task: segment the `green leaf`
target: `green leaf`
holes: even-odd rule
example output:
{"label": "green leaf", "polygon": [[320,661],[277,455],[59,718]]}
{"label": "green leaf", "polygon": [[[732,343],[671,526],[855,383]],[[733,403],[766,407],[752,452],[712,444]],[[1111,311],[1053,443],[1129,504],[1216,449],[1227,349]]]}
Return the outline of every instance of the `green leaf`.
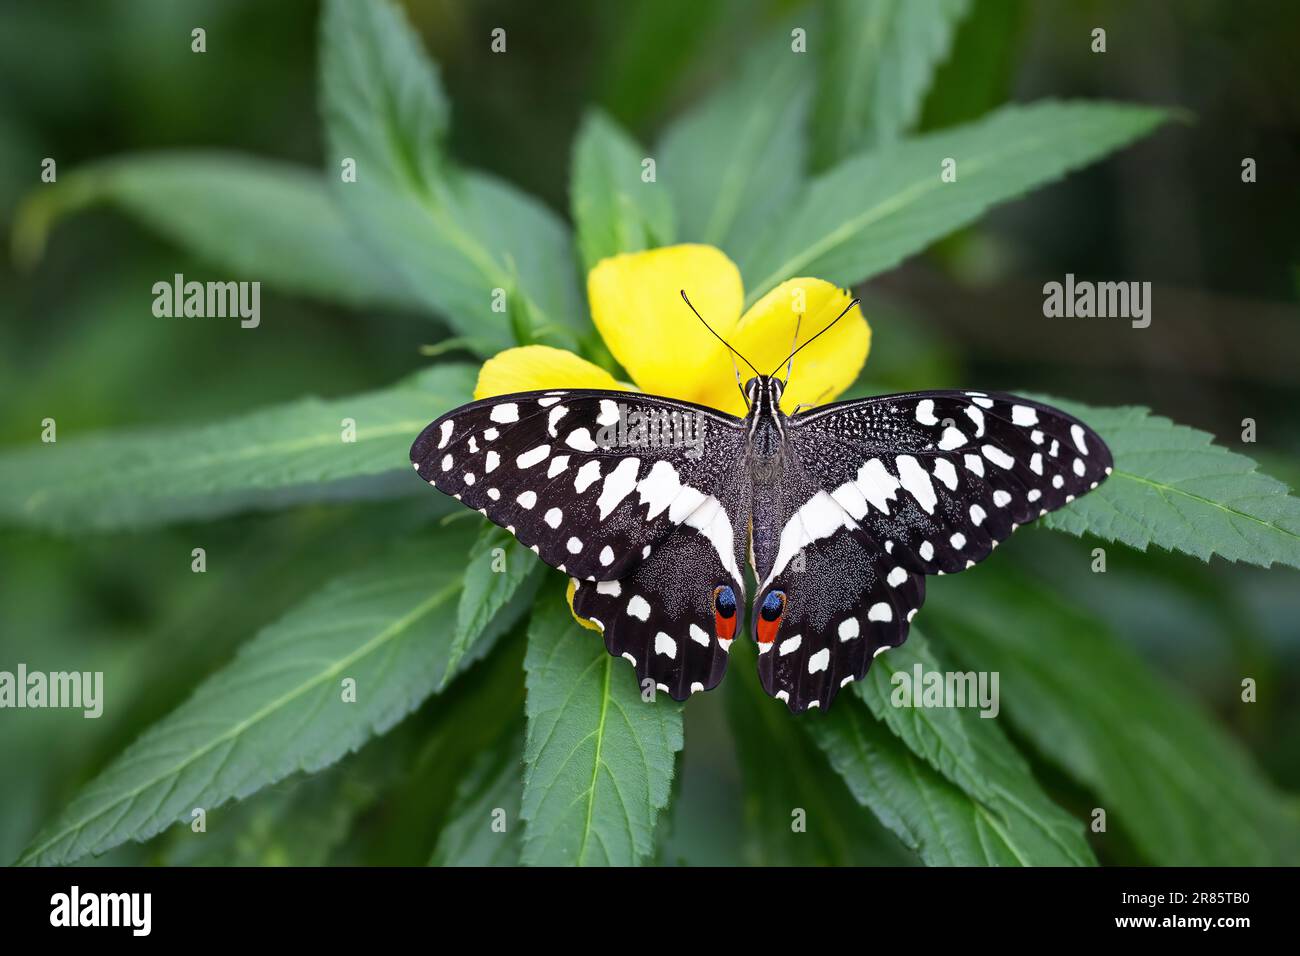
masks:
{"label": "green leaf", "polygon": [[951,670],[937,659],[923,636],[913,627],[907,643],[875,659],[866,679],[852,686],[874,715],[916,755],[982,807],[981,822],[994,829],[1010,854],[1023,865],[1090,865],[1096,863],[1083,835],[1083,824],[1070,816],[1043,793],[1023,759],[996,724],[996,718],[983,718],[975,708],[901,706],[895,703],[895,673],[914,678],[918,666],[923,674]]}
{"label": "green leaf", "polygon": [[792,718],[786,706],[764,694],[754,672],[754,654],[752,642],[739,642],[732,647],[731,674],[723,688],[743,784],[744,847],[747,864],[797,866],[818,865],[915,865],[916,857],[899,844],[855,798],[835,772],[808,734],[822,723],[814,714],[811,719]]}
{"label": "green leaf", "polygon": [[[790,276],[816,276],[843,286],[858,284],[921,251],[937,239],[978,218],[984,211],[1115,151],[1159,126],[1171,115],[1160,109],[1108,103],[1046,101],[1026,106],[1008,106],[975,123],[881,147],[843,162],[810,183],[782,209],[768,218],[768,225],[752,250],[740,259],[749,305]],[[956,182],[941,181],[941,162],[950,158],[956,161]]]}
{"label": "green leaf", "polygon": [[789,29],[776,29],[741,65],[735,79],[678,119],[667,130],[658,149],[657,175],[674,196],[679,241],[718,245],[739,262],[753,235],[791,199],[802,184],[806,145],[803,129],[812,82],[811,57],[791,51]]}
{"label": "green leaf", "polygon": [[521,814],[527,822],[522,860],[528,865],[633,865],[646,861],[654,851],[655,820],[667,804],[676,754],[683,746],[681,706],[664,696],[653,702],[642,701],[632,667],[608,654],[600,635],[576,624],[559,592],[547,588],[533,617],[526,660],[528,725],[525,759],[527,765]]}
{"label": "green leaf", "polygon": [[300,777],[263,790],[245,800],[225,807],[209,821],[208,831],[198,836],[187,827],[177,827],[157,839],[166,843],[160,850],[158,863],[168,866],[322,866],[327,864],[331,853],[343,843],[356,816],[374,796],[366,781],[338,766],[314,775]]}
{"label": "green leaf", "polygon": [[1020,60],[1019,54],[1031,13],[1032,0],[1001,0],[993,4],[985,3],[978,5],[977,14],[962,19],[951,42],[951,52],[934,73],[921,112],[919,127],[925,130],[940,129],[977,119],[1010,99]]}
{"label": "green leaf", "polygon": [[214,267],[228,271],[234,279],[259,281],[282,290],[356,307],[376,305],[412,309],[418,305],[397,276],[358,241],[319,173],[287,164],[216,152],[195,151],[135,155],[84,166],[32,195],[21,210],[14,229],[14,251],[20,265],[32,265],[42,252],[48,231],[58,219],[88,206],[109,202]]}
{"label": "green leaf", "polygon": [[[385,752],[382,766],[366,776],[379,778],[380,793],[375,813],[367,814],[354,829],[345,848],[332,856],[331,863],[349,865],[428,866],[439,839],[452,816],[462,784],[482,754],[494,749],[509,733],[522,732],[525,695],[523,662],[527,635],[520,629],[506,635],[487,653],[481,653],[490,646],[482,643],[474,651],[485,659],[464,668],[453,685],[425,702],[417,712],[383,737],[366,744],[362,756],[375,749]],[[509,824],[517,828],[520,822],[516,813]],[[517,776],[522,787],[522,769]]]}
{"label": "green leaf", "polygon": [[915,125],[938,63],[947,55],[957,24],[967,12],[967,0],[870,0],[834,0],[826,5],[825,52],[821,57],[812,128],[814,169],[823,170],[854,153],[894,141]]}
{"label": "green leaf", "polygon": [[1020,865],[1022,861],[1019,848],[994,810],[970,796],[916,755],[884,725],[874,719],[862,702],[847,698],[821,718],[810,721],[807,730],[823,749],[857,801],[874,812],[881,822],[929,866],[969,866]]}
{"label": "green leaf", "polygon": [[1279,795],[1237,745],[1197,708],[1150,673],[1146,665],[1095,619],[1053,597],[1027,577],[1005,573],[956,576],[931,590],[927,609],[945,643],[969,665],[1000,672],[1006,713],[1015,728],[1046,757],[1096,793],[1099,807],[1107,811],[1107,826],[1127,835],[1151,863],[1162,865],[1296,865],[1300,860],[1300,832]]}
{"label": "green leaf", "polygon": [[[522,798],[524,766],[523,762],[524,734],[521,727],[519,732],[510,734],[496,746],[481,753],[458,789],[457,798],[448,822],[440,836],[430,863],[436,866],[514,866],[520,862],[523,827],[519,812]],[[505,825],[504,832],[494,827],[499,819]]]}
{"label": "green leaf", "polygon": [[616,124],[600,111],[591,111],[584,120],[575,143],[571,189],[572,215],[577,228],[578,243],[584,268],[589,271],[600,259],[626,252],[635,252],[672,243],[674,234],[671,199],[663,184],[642,181],[642,163],[648,154]]}
{"label": "green leaf", "polygon": [[[444,153],[448,108],[436,71],[401,12],[388,0],[363,3],[328,0],[322,18],[320,66],[321,99],[330,157],[327,178],[336,179],[338,195],[368,243],[405,278],[414,296],[442,315],[483,354],[535,338],[570,343],[584,314],[577,288],[571,237],[564,223],[543,205],[490,176],[459,171]],[[342,181],[343,162],[355,161],[356,182]]]}
{"label": "green leaf", "polygon": [[505,530],[494,525],[487,525],[481,531],[469,555],[457,615],[455,632],[443,685],[454,676],[465,654],[480,640],[493,640],[516,623],[531,605],[542,576],[542,564],[531,551]]}
{"label": "green leaf", "polygon": [[1096,489],[1043,520],[1045,525],[1075,534],[1088,533],[1142,550],[1154,545],[1208,559],[1214,555],[1267,567],[1276,562],[1300,569],[1300,500],[1290,495],[1287,486],[1261,473],[1253,460],[1214,444],[1211,434],[1174,423],[1141,407],[1098,408],[1052,398],[1044,398],[1088,423],[1104,438],[1115,460],[1114,473]]}
{"label": "green leaf", "polygon": [[[145,733],[80,793],[25,851],[20,863],[60,866],[131,840],[144,840],[201,807],[211,812],[233,798],[240,799],[299,770],[318,771],[392,726],[434,691],[445,667],[452,634],[446,618],[460,591],[469,534],[455,530],[442,533],[436,544],[406,545],[359,571],[343,575],[247,643],[229,665],[202,683],[188,701]],[[344,701],[343,680],[355,680],[356,701]]]}
{"label": "green leaf", "polygon": [[[311,398],[203,426],[98,433],[81,439],[70,433],[74,423],[60,421],[59,441],[0,454],[0,518],[15,523],[71,532],[137,528],[175,520],[207,518],[251,508],[274,508],[303,502],[399,493],[419,483],[411,475],[408,451],[419,431],[442,412],[470,400],[475,372],[468,366],[446,365],[426,370],[389,389],[329,401]],[[345,441],[345,418],[355,421],[355,441]]]}

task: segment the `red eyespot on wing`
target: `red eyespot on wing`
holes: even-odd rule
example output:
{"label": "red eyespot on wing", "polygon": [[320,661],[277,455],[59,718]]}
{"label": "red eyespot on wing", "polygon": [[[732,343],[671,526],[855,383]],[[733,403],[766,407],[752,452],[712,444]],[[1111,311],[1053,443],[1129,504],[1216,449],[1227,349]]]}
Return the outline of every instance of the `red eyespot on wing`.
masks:
{"label": "red eyespot on wing", "polygon": [[715,610],[715,622],[716,632],[719,639],[728,641],[734,638],[736,622],[736,617],[734,614],[729,618],[725,618]]}
{"label": "red eyespot on wing", "polygon": [[765,645],[774,641],[786,606],[786,598],[784,592],[777,590],[773,590],[766,595],[759,610],[756,625],[757,640]]}
{"label": "red eyespot on wing", "polygon": [[729,585],[719,585],[713,589],[713,607],[715,615],[715,627],[718,638],[722,641],[731,641],[734,637],[736,628],[737,608],[734,591]]}

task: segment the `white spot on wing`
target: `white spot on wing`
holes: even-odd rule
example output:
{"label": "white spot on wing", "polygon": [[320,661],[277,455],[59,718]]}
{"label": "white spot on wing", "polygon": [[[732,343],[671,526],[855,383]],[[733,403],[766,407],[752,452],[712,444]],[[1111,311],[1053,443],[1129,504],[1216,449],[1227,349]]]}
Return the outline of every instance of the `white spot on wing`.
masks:
{"label": "white spot on wing", "polygon": [[984,456],[991,462],[1001,468],[1005,469],[1009,469],[1013,467],[1015,462],[1013,457],[994,445],[987,444],[982,446],[981,450]]}
{"label": "white spot on wing", "polygon": [[440,427],[440,440],[438,446],[439,450],[443,448],[449,443],[454,427],[454,422],[450,420],[446,420]]}
{"label": "white spot on wing", "polygon": [[893,620],[892,608],[888,603],[880,602],[875,604],[869,609],[867,617],[869,621],[878,622],[889,622]]}
{"label": "white spot on wing", "polygon": [[849,618],[840,622],[837,631],[841,642],[850,640],[859,636],[860,632],[859,623],[856,618]]}
{"label": "white spot on wing", "polygon": [[903,455],[897,457],[896,461],[902,485],[916,500],[923,510],[930,514],[934,513],[937,500],[929,475],[912,456]]}
{"label": "white spot on wing", "polygon": [[802,640],[802,636],[797,634],[781,642],[778,648],[778,655],[784,656],[794,652],[801,646]]}
{"label": "white spot on wing", "polygon": [[519,417],[518,412],[518,407],[516,403],[504,403],[493,407],[490,414],[490,418],[493,422],[502,423],[510,423],[517,422]]}
{"label": "white spot on wing", "polygon": [[944,431],[938,444],[939,450],[949,451],[963,446],[967,440],[965,434],[955,427],[948,426]]}
{"label": "white spot on wing", "polygon": [[647,519],[653,519],[669,506],[682,490],[677,471],[670,462],[661,459],[654,464],[647,475],[636,486],[641,504],[649,504]]}
{"label": "white spot on wing", "polygon": [[808,670],[809,674],[814,674],[827,669],[829,663],[830,653],[828,648],[823,648],[809,657],[808,662]]}
{"label": "white spot on wing", "polygon": [[567,445],[577,450],[585,452],[595,451],[596,446],[587,428],[583,427],[574,430],[566,437],[565,441]]}
{"label": "white spot on wing", "polygon": [[890,474],[879,459],[873,458],[868,461],[859,469],[855,483],[865,499],[875,508],[885,514],[889,514],[888,501],[896,497],[897,490],[900,486],[900,482]]}
{"label": "white spot on wing", "polygon": [[1012,423],[1017,426],[1028,427],[1038,423],[1038,418],[1036,410],[1030,407],[1022,405],[1013,405],[1011,410],[1012,414]]}
{"label": "white spot on wing", "polygon": [[[556,428],[557,423],[567,414],[568,410],[567,406],[558,405],[548,414],[548,431],[551,437],[559,437]],[[547,403],[548,399],[541,399],[539,403]],[[548,401],[559,401],[559,399],[552,399]]]}
{"label": "white spot on wing", "polygon": [[638,458],[624,458],[613,470],[605,476],[601,493],[596,501],[600,519],[604,520],[636,486],[636,478],[640,463]]}
{"label": "white spot on wing", "polygon": [[936,458],[934,462],[933,471],[935,476],[950,490],[956,490],[958,483],[958,474],[952,462],[944,458]]}
{"label": "white spot on wing", "polygon": [[550,453],[551,445],[545,444],[531,449],[517,456],[516,461],[517,468],[528,468],[534,466],[547,458]]}
{"label": "white spot on wing", "polygon": [[554,529],[558,528],[563,519],[563,512],[558,508],[553,507],[546,512],[543,519],[547,525]]}
{"label": "white spot on wing", "polygon": [[644,622],[649,618],[650,607],[644,598],[639,595],[634,595],[629,601],[627,607],[627,614]]}
{"label": "white spot on wing", "polygon": [[574,488],[579,493],[583,493],[600,478],[600,464],[598,460],[591,460],[578,469],[574,479]]}
{"label": "white spot on wing", "polygon": [[655,637],[655,653],[666,656],[672,659],[676,659],[677,645],[675,640],[663,631],[659,631]]}

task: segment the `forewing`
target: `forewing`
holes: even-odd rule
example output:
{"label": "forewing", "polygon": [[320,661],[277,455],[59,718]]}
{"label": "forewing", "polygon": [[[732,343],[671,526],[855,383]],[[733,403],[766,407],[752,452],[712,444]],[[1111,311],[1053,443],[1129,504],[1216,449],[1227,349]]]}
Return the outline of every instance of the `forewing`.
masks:
{"label": "forewing", "polygon": [[[550,565],[584,580],[617,580],[627,575],[680,525],[699,525],[710,507],[736,491],[735,467],[743,452],[744,432],[739,420],[701,406],[627,392],[592,390],[556,390],[508,395],[464,405],[432,422],[412,444],[411,459],[421,478],[507,529]],[[728,552],[723,565],[737,579],[741,573]],[[721,534],[715,522],[710,533]]]}
{"label": "forewing", "polygon": [[803,467],[857,525],[867,530],[899,563],[926,574],[957,572],[983,559],[1016,528],[1061,507],[1104,481],[1113,465],[1109,449],[1095,432],[1073,417],[1040,403],[1006,394],[934,390],[835,404],[789,421],[789,443]]}

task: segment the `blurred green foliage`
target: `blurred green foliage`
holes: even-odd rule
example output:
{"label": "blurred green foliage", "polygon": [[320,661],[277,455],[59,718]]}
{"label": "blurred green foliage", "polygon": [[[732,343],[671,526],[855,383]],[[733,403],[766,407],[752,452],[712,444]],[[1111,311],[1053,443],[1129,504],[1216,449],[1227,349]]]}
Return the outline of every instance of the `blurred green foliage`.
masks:
{"label": "blurred green foliage", "polygon": [[[468,396],[473,358],[523,338],[601,352],[585,316],[580,261],[673,238],[719,242],[740,262],[782,263],[848,207],[900,189],[912,134],[950,129],[1015,100],[1083,96],[1186,109],[1197,119],[974,223],[975,212],[1029,187],[1018,177],[967,215],[946,214],[929,236],[889,251],[867,229],[850,254],[811,271],[864,289],[875,337],[860,392],[955,385],[1039,389],[1105,406],[1136,403],[1212,432],[1283,480],[1300,478],[1295,267],[1300,83],[1291,45],[1300,17],[1294,5],[1084,3],[1050,11],[1026,2],[867,3],[877,20],[854,17],[855,3],[579,2],[557,5],[410,0],[407,29],[387,4],[55,0],[8,10],[0,44],[0,206],[14,237],[0,277],[0,515],[0,668],[104,670],[110,704],[97,722],[62,710],[0,712],[0,794],[0,858],[73,861],[102,848],[114,862],[197,864],[507,863],[571,858],[570,818],[552,811],[544,724],[559,679],[536,659],[546,637],[632,685],[591,634],[568,623],[554,583],[520,554],[507,582],[482,576],[492,537],[395,469],[423,422]],[[613,758],[650,754],[618,772],[649,795],[608,859],[672,863],[967,863],[971,862],[1296,863],[1300,653],[1295,572],[1107,545],[1107,573],[1090,573],[1097,539],[1025,530],[975,573],[934,583],[919,635],[900,653],[1002,672],[1005,720],[939,712],[932,727],[904,727],[886,705],[884,668],[824,717],[793,718],[761,694],[742,650],[719,691],[622,729]],[[409,655],[359,721],[386,734],[314,724],[302,735],[275,728],[221,770],[237,778],[221,789],[161,774],[155,789],[181,784],[163,807],[113,759],[215,699],[236,722],[266,710],[253,675],[247,714],[235,714],[228,682],[275,650],[334,667],[339,646],[376,639]],[[1157,318],[1143,333],[1112,325],[1050,327],[1041,316],[1041,283],[1068,273],[1155,282]],[[149,288],[179,271],[192,278],[261,278],[266,282],[255,349],[236,323],[153,318]],[[609,205],[638,142],[683,169],[674,207]],[[1098,112],[1068,122],[1050,110],[1018,114],[1075,135],[1072,169],[1147,131],[1156,117],[1123,130]],[[311,441],[361,406],[390,423],[346,461],[312,451]],[[1243,507],[1276,507],[1269,544],[1234,545],[1243,561],[1294,555],[1294,502],[1269,485]],[[364,141],[387,174],[345,203],[331,184],[343,144]],[[830,56],[773,60],[791,26],[826,18]],[[486,329],[473,313],[483,282],[520,292],[508,326]],[[37,436],[48,416],[77,461],[43,459]],[[279,440],[300,450],[248,466],[239,444]],[[726,203],[714,157],[729,152],[745,187]],[[804,194],[798,231],[758,240]],[[188,806],[216,795],[205,835],[190,832]],[[130,827],[61,824],[123,807]],[[503,839],[484,839],[485,821],[500,806],[512,825]],[[831,169],[829,185],[805,194],[805,170]],[[609,692],[566,676],[593,708]],[[59,184],[39,184],[43,157],[58,158]],[[1083,829],[1096,806],[1109,810],[1107,833]],[[489,30],[507,28],[509,54],[490,53]],[[1258,159],[1260,182],[1240,183],[1241,157]],[[1170,529],[1157,544],[1208,554]],[[1060,519],[1074,531],[1097,531],[1080,509]],[[1258,420],[1259,446],[1239,441],[1244,417]],[[1107,54],[1087,49],[1095,25],[1108,28]],[[193,27],[207,29],[208,53],[189,52]],[[807,833],[790,832],[791,807],[807,810]],[[1089,149],[1078,131],[1094,117],[1101,142]],[[363,607],[356,638],[333,630]],[[192,548],[206,549],[208,572],[190,573]],[[1258,703],[1241,703],[1242,678],[1258,682]],[[420,346],[444,346],[432,373]]]}

